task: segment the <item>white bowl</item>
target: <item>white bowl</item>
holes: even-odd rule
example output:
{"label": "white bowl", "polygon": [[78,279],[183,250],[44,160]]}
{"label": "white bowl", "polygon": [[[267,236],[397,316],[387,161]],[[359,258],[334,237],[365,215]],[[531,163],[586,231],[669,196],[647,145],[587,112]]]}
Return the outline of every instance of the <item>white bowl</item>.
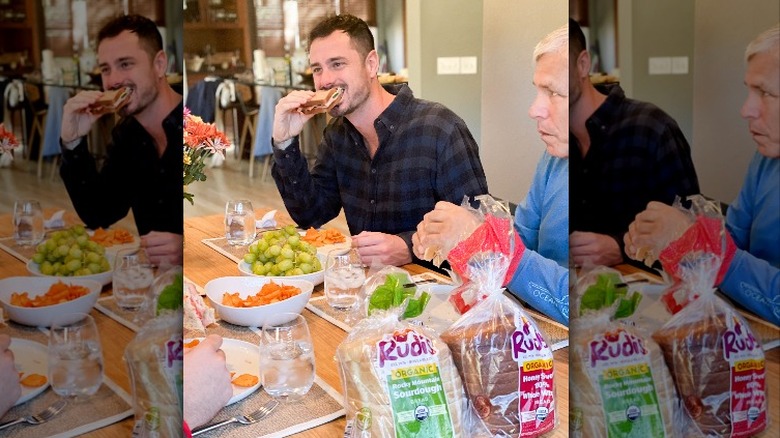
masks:
{"label": "white bowl", "polygon": [[[50,326],[53,319],[61,315],[72,313],[89,313],[97,300],[102,287],[98,281],[76,277],[70,278],[42,277],[10,277],[0,281],[0,301],[11,320],[24,325],[46,327]],[[59,281],[67,284],[83,286],[89,290],[89,294],[67,302],[43,307],[33,308],[10,305],[11,293],[18,293],[27,292],[31,298],[36,296],[45,294],[53,284]],[[75,318],[71,320],[62,320],[64,324],[75,322],[79,319]]]}
{"label": "white bowl", "polygon": [[60,279],[64,281],[71,279],[83,279],[96,281],[104,286],[112,282],[113,270],[113,261],[108,257],[109,264],[111,265],[111,270],[97,274],[77,276],[66,276],[46,275],[40,272],[40,268],[39,265],[31,260],[27,264],[27,270],[32,274],[40,277]]}
{"label": "white bowl", "polygon": [[302,280],[310,282],[315,286],[323,283],[324,279],[325,256],[318,253],[317,256],[320,261],[323,268],[319,271],[307,274],[292,276],[270,276],[266,275],[260,276],[253,273],[249,264],[242,260],[238,264],[238,268],[241,274],[245,276],[250,276],[273,279],[277,282],[289,280]]}
{"label": "white bowl", "polygon": [[[311,282],[303,280],[294,280],[289,277],[276,278],[255,276],[233,276],[213,279],[205,285],[205,292],[212,305],[217,311],[221,319],[232,324],[251,327],[259,327],[269,324],[280,324],[288,321],[279,315],[286,312],[298,314],[302,311],[311,296],[314,286]],[[300,294],[279,302],[255,307],[240,308],[223,305],[222,298],[224,293],[239,293],[240,298],[244,299],[251,295],[255,295],[262,287],[271,281],[283,285],[290,285],[302,289]]]}

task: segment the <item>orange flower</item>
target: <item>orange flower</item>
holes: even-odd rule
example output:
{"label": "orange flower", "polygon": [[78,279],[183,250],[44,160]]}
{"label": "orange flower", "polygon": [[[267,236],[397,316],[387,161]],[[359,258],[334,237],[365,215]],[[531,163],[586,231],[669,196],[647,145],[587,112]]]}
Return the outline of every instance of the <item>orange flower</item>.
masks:
{"label": "orange flower", "polygon": [[15,137],[12,132],[8,131],[4,128],[4,124],[0,123],[0,155],[11,152],[14,149],[20,145],[18,141]]}

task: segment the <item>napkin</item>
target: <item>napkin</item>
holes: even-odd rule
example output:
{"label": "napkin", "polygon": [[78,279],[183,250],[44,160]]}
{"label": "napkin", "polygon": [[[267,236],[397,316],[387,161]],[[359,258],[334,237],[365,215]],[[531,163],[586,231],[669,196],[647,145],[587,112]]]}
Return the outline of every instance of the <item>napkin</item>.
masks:
{"label": "napkin", "polygon": [[267,228],[276,227],[277,223],[274,217],[277,211],[278,210],[272,210],[267,213],[261,218],[256,221],[256,228],[260,229],[261,228]]}
{"label": "napkin", "polygon": [[52,229],[61,228],[65,227],[65,222],[63,218],[64,214],[65,214],[65,210],[59,210],[52,215],[51,218],[44,221],[44,227],[47,229]]}

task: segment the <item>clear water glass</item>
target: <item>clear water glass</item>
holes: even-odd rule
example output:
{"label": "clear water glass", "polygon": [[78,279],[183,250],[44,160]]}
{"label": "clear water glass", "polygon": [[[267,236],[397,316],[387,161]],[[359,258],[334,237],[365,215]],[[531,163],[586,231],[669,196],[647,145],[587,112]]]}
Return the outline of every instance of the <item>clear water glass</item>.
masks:
{"label": "clear water glass", "polygon": [[151,298],[151,286],[154,279],[154,268],[145,251],[139,247],[134,249],[126,249],[118,251],[115,260],[113,276],[113,295],[118,306],[127,311],[136,311],[142,307],[146,301]]}
{"label": "clear water glass", "polygon": [[42,241],[45,234],[43,213],[39,202],[35,200],[20,200],[15,202],[13,219],[14,231],[14,239],[17,244],[23,246],[32,246],[36,245]]}
{"label": "clear water glass", "polygon": [[352,308],[357,302],[366,277],[364,268],[357,249],[352,249],[345,253],[341,250],[334,250],[328,253],[326,260],[324,279],[324,293],[328,304],[333,308],[339,310],[347,310]]}
{"label": "clear water glass", "polygon": [[77,399],[85,399],[95,394],[99,389],[103,381],[103,361],[101,344],[97,328],[93,318],[87,314],[78,314],[82,317],[76,322],[65,324],[60,322],[75,319],[73,314],[68,314],[54,320],[49,330],[49,343],[48,347],[49,367],[49,380],[54,391],[60,396]]}
{"label": "clear water glass", "polygon": [[225,212],[225,227],[226,239],[230,245],[249,245],[254,241],[256,233],[255,213],[252,205],[249,200],[232,200],[227,202]]}
{"label": "clear water glass", "polygon": [[313,384],[315,376],[315,361],[312,341],[306,320],[300,315],[291,313],[278,314],[277,321],[288,321],[283,323],[263,326],[260,347],[260,368],[262,384],[266,392],[272,397],[281,401],[292,401],[300,399],[307,394]]}

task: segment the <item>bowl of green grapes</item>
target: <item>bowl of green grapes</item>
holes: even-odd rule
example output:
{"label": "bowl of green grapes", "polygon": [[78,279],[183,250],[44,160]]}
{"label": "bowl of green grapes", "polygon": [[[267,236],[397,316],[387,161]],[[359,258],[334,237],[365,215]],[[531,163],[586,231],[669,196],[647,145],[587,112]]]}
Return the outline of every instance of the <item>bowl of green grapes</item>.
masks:
{"label": "bowl of green grapes", "polygon": [[317,285],[322,283],[324,279],[324,259],[318,255],[316,247],[302,240],[298,231],[294,226],[290,225],[282,229],[264,232],[260,238],[249,246],[248,251],[237,265],[241,275],[301,280],[305,280]]}
{"label": "bowl of green grapes", "polygon": [[105,254],[105,248],[96,242],[90,240],[86,229],[81,225],[77,225],[68,229],[54,232],[49,238],[36,247],[36,253],[27,264],[27,270],[34,275],[44,277],[77,277],[81,279],[95,280],[104,286],[111,283],[113,270],[112,262]]}

